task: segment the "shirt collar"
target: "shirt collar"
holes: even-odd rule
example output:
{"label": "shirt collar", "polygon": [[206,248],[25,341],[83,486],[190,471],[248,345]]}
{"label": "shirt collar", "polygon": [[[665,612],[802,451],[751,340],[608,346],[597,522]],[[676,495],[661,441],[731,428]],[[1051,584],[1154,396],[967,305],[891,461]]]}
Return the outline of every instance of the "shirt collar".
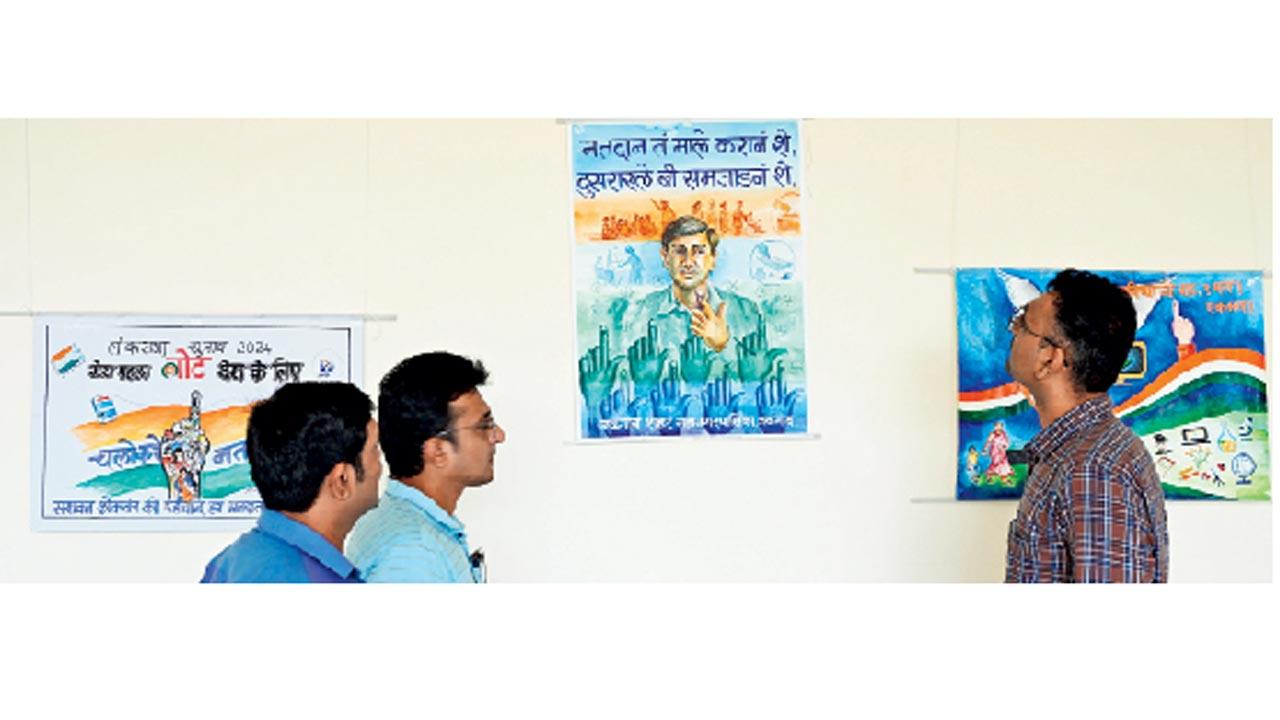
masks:
{"label": "shirt collar", "polygon": [[1072,436],[1085,429],[1093,426],[1113,415],[1111,400],[1106,393],[1079,404],[1055,420],[1047,427],[1041,430],[1025,448],[1032,461],[1044,460],[1061,448]]}
{"label": "shirt collar", "polygon": [[274,510],[264,509],[258,521],[257,527],[263,532],[273,536],[311,556],[341,577],[347,578],[355,574],[356,569],[348,559],[324,537],[306,525]]}
{"label": "shirt collar", "polygon": [[[677,312],[689,313],[689,309],[676,299],[674,289],[669,285],[663,295],[664,299],[662,312],[665,314],[673,312]],[[707,301],[713,309],[718,307],[722,300],[721,296],[708,280],[707,286],[708,292]]]}
{"label": "shirt collar", "polygon": [[416,488],[394,479],[389,479],[385,494],[405,501],[417,508],[457,538],[465,538],[465,529],[463,524],[455,517],[446,512],[431,498]]}

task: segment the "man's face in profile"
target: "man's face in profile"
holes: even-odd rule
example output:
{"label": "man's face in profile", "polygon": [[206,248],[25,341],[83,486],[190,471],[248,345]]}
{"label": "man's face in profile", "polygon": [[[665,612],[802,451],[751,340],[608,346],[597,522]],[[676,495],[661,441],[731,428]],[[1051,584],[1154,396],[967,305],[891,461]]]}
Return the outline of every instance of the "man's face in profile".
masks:
{"label": "man's face in profile", "polygon": [[714,251],[704,234],[695,234],[675,238],[661,252],[663,263],[675,284],[684,290],[691,291],[701,286],[708,278],[715,265]]}
{"label": "man's face in profile", "polygon": [[449,402],[450,432],[452,440],[449,471],[461,480],[464,487],[474,487],[486,484],[493,480],[496,445],[505,441],[505,431],[494,422],[492,410],[478,389],[474,389]]}

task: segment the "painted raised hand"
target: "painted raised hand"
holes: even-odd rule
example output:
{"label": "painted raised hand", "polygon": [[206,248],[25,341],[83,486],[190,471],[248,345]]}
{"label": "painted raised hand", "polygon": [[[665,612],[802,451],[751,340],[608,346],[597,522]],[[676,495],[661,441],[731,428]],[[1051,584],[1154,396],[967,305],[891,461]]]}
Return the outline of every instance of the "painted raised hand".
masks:
{"label": "painted raised hand", "polygon": [[598,419],[600,406],[610,395],[616,382],[618,373],[622,360],[621,356],[609,357],[609,334],[607,329],[601,325],[599,332],[599,342],[579,359],[579,383],[587,411],[588,437],[599,437]]}
{"label": "painted raised hand", "polygon": [[764,317],[760,316],[756,330],[737,341],[737,350],[739,378],[744,384],[755,384],[761,382],[779,357],[787,352],[785,348],[769,348]]}
{"label": "painted raised hand", "polygon": [[728,345],[730,338],[730,333],[726,317],[727,311],[727,304],[723,301],[718,308],[713,309],[706,298],[699,296],[697,306],[691,310],[690,331],[692,335],[702,338],[707,346],[716,352],[720,352]]}
{"label": "painted raised hand", "polygon": [[625,385],[611,392],[599,405],[600,430],[607,437],[621,437],[640,433],[639,419],[643,414],[644,399],[636,400],[631,398],[629,391]]}
{"label": "painted raised hand", "polygon": [[657,351],[658,337],[658,329],[654,320],[649,320],[646,335],[637,339],[628,349],[627,356],[632,380],[635,384],[637,397],[646,397],[656,389],[669,354],[669,350]]}
{"label": "painted raised hand", "polygon": [[1195,334],[1195,327],[1193,322],[1189,318],[1185,317],[1180,314],[1179,302],[1175,298],[1172,302],[1173,319],[1171,325],[1171,329],[1178,345],[1187,345],[1191,343]]}
{"label": "painted raised hand", "polygon": [[680,359],[680,376],[689,387],[696,392],[701,390],[706,384],[710,375],[715,355],[702,340],[695,336],[690,336],[681,345],[679,349]]}
{"label": "painted raised hand", "polygon": [[1174,299],[1172,303],[1173,318],[1171,324],[1171,330],[1176,340],[1178,359],[1181,360],[1192,355],[1197,351],[1193,340],[1195,333],[1194,323],[1188,318],[1181,315],[1178,301]]}
{"label": "painted raised hand", "polygon": [[681,393],[675,363],[671,362],[668,367],[668,372],[660,381],[657,388],[650,393],[651,404],[659,435],[678,435],[681,429],[680,420],[685,418],[691,399],[690,395]]}
{"label": "painted raised hand", "polygon": [[800,390],[787,390],[782,361],[778,362],[767,378],[756,389],[758,427],[762,433],[783,433],[794,421],[794,411]]}
{"label": "painted raised hand", "polygon": [[702,394],[704,416],[705,420],[704,429],[711,434],[726,434],[735,428],[734,418],[739,415],[743,393],[734,391],[731,378],[726,367],[725,372],[718,378],[706,386]]}

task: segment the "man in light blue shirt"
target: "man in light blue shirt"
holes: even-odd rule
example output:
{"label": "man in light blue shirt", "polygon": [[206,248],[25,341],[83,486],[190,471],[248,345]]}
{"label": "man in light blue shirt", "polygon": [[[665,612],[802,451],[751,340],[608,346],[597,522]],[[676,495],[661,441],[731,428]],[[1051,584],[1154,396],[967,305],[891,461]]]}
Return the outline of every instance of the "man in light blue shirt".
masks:
{"label": "man in light blue shirt", "polygon": [[367,582],[425,582],[472,583],[485,581],[482,555],[470,552],[464,526],[453,514],[465,488],[484,485],[493,480],[496,446],[506,438],[479,390],[489,376],[481,363],[449,353],[435,352],[413,356],[399,363],[381,380],[378,403],[380,439],[391,479],[377,508],[359,519],[347,540],[347,553]]}
{"label": "man in light blue shirt", "polygon": [[378,449],[378,431],[369,397],[352,384],[333,382],[308,382],[283,385],[269,398],[256,404],[251,410],[246,437],[251,476],[265,507],[257,525],[209,561],[201,582],[361,582],[355,567],[341,552],[342,542],[358,518],[377,503],[377,483],[382,470]]}

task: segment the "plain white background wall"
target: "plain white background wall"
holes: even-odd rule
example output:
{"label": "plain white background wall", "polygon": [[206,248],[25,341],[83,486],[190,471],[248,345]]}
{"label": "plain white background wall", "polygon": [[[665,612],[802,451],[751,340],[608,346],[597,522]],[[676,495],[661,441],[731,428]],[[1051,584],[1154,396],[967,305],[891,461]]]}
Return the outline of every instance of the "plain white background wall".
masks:
{"label": "plain white background wall", "polygon": [[[1005,531],[1014,503],[952,503],[956,376],[953,288],[949,276],[914,272],[916,268],[982,265],[1271,269],[1271,123],[1267,121],[807,121],[803,123],[811,412],[820,440],[632,443],[601,447],[571,444],[576,389],[572,348],[567,128],[553,121],[5,121],[0,125],[0,310],[231,313],[391,313],[398,319],[367,326],[366,388],[404,355],[439,347],[482,358],[493,374],[485,393],[509,437],[498,453],[496,482],[463,495],[458,511],[475,545],[484,545],[494,581],[995,581],[1002,578]],[[192,581],[233,534],[31,533],[29,529],[30,319],[2,316],[0,447],[12,463],[0,490],[0,579],[10,581]],[[1173,581],[1268,581],[1271,577],[1271,503],[1170,503]]]}

